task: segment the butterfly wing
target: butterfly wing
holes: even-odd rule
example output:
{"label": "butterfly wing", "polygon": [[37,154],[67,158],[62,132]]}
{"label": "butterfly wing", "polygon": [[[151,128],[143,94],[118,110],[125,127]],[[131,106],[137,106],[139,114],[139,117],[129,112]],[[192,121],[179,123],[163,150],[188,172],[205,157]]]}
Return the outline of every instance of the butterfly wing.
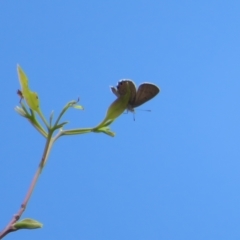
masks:
{"label": "butterfly wing", "polygon": [[132,112],[134,112],[134,110],[131,106],[135,101],[137,90],[136,91],[136,86],[133,81],[127,79],[123,79],[119,81],[117,87],[111,87],[111,91],[118,97],[127,93],[127,86],[129,87],[130,93],[130,97],[127,109]]}
{"label": "butterfly wing", "polygon": [[156,85],[149,83],[144,83],[140,85],[137,91],[136,96],[134,101],[131,105],[132,108],[138,107],[139,106],[153,98],[158,94],[160,90]]}
{"label": "butterfly wing", "polygon": [[130,98],[129,103],[133,103],[135,99],[137,90],[136,91],[136,86],[133,81],[129,80],[122,79],[124,80],[119,81],[117,87],[115,88],[116,87],[111,87],[111,91],[118,97],[122,95],[125,95],[127,92],[127,82],[130,90]]}
{"label": "butterfly wing", "polygon": [[111,86],[110,88],[111,90],[115,95],[115,96],[119,97],[120,95],[115,87]]}

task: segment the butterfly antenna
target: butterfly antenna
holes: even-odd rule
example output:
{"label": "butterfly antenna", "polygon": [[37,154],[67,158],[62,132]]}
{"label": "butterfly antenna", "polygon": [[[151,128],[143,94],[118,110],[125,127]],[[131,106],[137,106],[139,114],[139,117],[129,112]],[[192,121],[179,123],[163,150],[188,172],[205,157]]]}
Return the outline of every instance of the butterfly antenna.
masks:
{"label": "butterfly antenna", "polygon": [[136,109],[139,111],[144,111],[151,112],[151,110],[147,109]]}
{"label": "butterfly antenna", "polygon": [[133,119],[135,122],[135,112],[133,112]]}

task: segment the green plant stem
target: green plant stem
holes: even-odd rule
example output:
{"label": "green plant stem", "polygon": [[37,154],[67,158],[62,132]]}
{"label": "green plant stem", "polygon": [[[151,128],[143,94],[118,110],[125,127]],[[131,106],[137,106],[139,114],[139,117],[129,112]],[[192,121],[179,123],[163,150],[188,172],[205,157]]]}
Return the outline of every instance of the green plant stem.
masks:
{"label": "green plant stem", "polygon": [[75,100],[71,101],[65,105],[61,112],[60,113],[54,125],[55,126],[57,126],[58,123],[65,112],[73,105],[77,103],[77,101],[73,101]]}
{"label": "green plant stem", "polygon": [[41,111],[40,109],[38,112],[37,112],[40,117],[48,129],[50,129],[50,127],[44,116]]}
{"label": "green plant stem", "polygon": [[47,133],[41,126],[38,122],[39,121],[35,121],[37,120],[32,118],[30,119],[28,119],[28,120],[37,131],[42,135],[43,135],[43,137],[47,138]]}
{"label": "green plant stem", "polygon": [[38,179],[44,167],[50,152],[51,148],[53,144],[52,137],[53,132],[49,132],[42,157],[40,161],[39,166],[34,176],[26,195],[18,211],[13,217],[5,228],[1,233],[0,231],[0,239],[1,239],[9,233],[18,230],[13,227],[13,224],[17,222],[20,218],[25,210],[29,201],[35,187]]}

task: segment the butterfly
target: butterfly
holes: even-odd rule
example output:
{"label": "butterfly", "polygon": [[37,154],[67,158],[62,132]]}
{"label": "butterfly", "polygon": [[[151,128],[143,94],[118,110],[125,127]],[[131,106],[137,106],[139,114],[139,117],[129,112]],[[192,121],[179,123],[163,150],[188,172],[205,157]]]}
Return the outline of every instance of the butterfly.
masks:
{"label": "butterfly", "polygon": [[134,112],[134,108],[140,106],[154,97],[158,94],[160,90],[155,84],[149,83],[142,83],[137,89],[135,84],[132,80],[124,79],[119,81],[117,86],[116,88],[112,86],[111,87],[111,91],[118,97],[127,93],[127,82],[130,92],[130,97],[127,108],[130,112]]}

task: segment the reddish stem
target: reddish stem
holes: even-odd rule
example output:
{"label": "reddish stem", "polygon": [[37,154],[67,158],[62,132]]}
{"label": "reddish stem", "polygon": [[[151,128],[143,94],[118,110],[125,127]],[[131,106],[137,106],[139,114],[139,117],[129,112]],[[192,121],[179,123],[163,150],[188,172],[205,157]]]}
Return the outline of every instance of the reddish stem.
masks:
{"label": "reddish stem", "polygon": [[[40,175],[47,158],[48,154],[49,151],[52,145],[50,142],[51,136],[48,136],[48,138],[45,147],[42,159],[41,160],[38,168],[34,176],[30,186],[25,197],[25,198],[22,203],[19,210],[18,211],[13,217],[8,224],[0,234],[0,239],[1,239],[9,233],[18,230],[13,227],[13,224],[17,222],[20,218],[25,210],[32,194],[35,187],[38,179]],[[49,135],[51,135],[50,133]]]}

